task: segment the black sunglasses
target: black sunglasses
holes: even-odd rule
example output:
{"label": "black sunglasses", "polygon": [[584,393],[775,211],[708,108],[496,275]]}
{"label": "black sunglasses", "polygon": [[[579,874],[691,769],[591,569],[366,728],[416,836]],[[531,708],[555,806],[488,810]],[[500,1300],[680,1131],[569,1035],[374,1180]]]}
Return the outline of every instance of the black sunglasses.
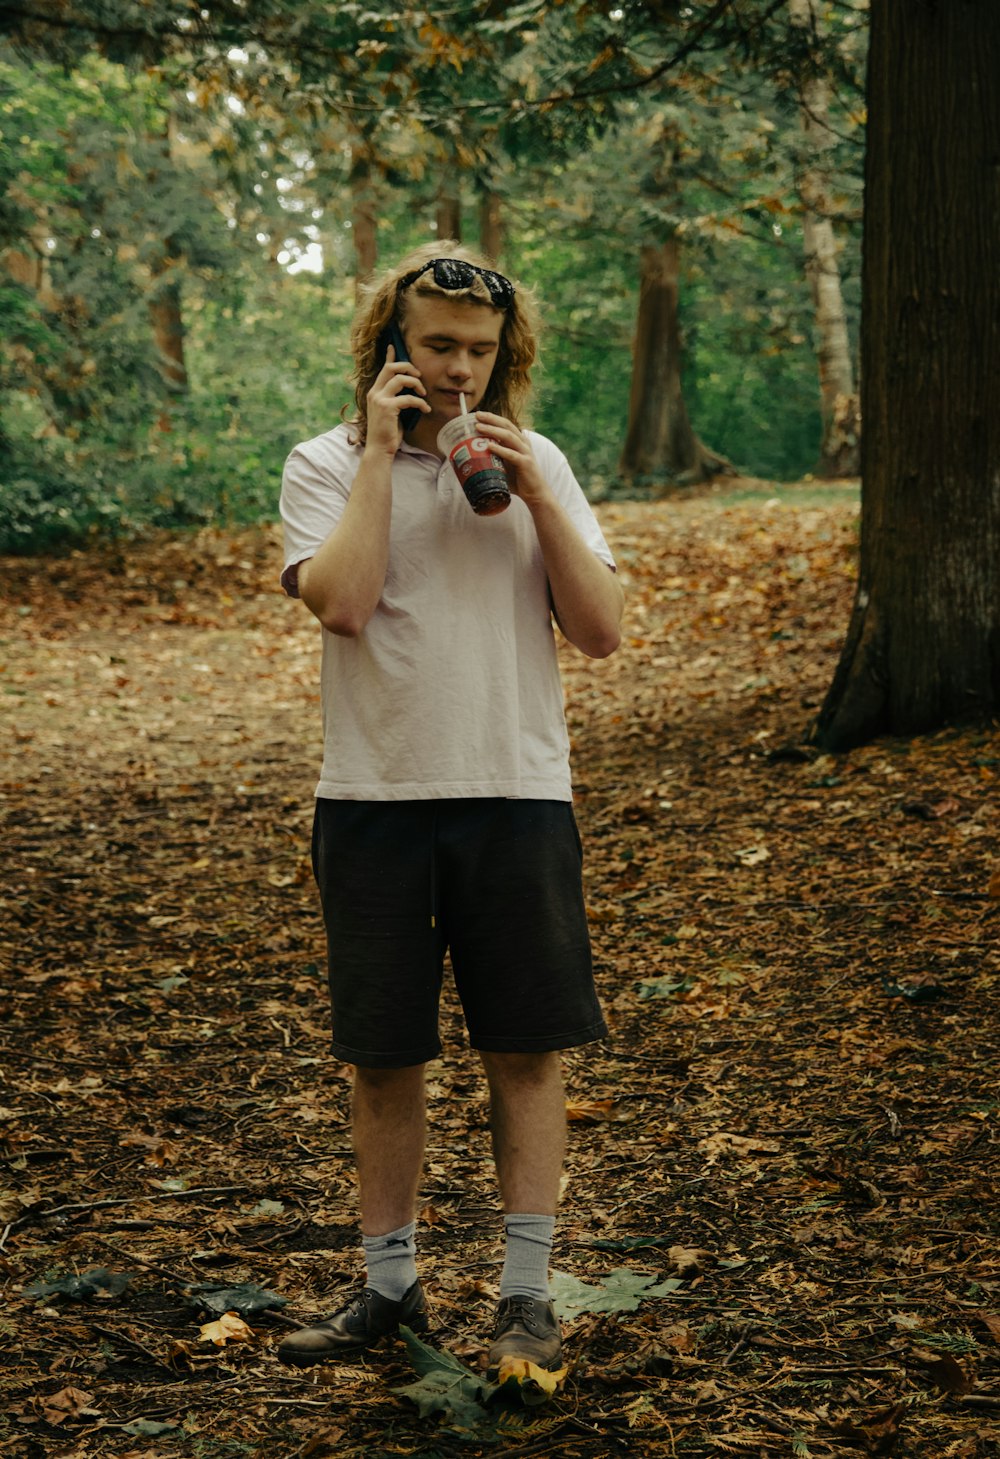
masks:
{"label": "black sunglasses", "polygon": [[441,289],[450,291],[470,288],[476,275],[481,277],[486,285],[493,305],[500,309],[507,309],[515,298],[515,288],[508,279],[493,270],[485,269],[464,260],[449,258],[436,258],[400,279],[398,289],[402,291],[429,270],[433,270],[433,280]]}

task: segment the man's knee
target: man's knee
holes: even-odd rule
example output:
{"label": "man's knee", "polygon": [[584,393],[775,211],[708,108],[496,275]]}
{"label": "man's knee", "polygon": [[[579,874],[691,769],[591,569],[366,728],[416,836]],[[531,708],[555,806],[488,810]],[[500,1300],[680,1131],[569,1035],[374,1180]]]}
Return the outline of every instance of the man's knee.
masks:
{"label": "man's knee", "polygon": [[557,1050],[535,1053],[480,1051],[480,1055],[490,1087],[531,1087],[546,1086],[561,1079],[562,1068],[561,1055]]}
{"label": "man's knee", "polygon": [[410,1103],[422,1097],[425,1073],[425,1064],[400,1068],[379,1068],[354,1066],[354,1101],[363,1101],[368,1108],[391,1107]]}

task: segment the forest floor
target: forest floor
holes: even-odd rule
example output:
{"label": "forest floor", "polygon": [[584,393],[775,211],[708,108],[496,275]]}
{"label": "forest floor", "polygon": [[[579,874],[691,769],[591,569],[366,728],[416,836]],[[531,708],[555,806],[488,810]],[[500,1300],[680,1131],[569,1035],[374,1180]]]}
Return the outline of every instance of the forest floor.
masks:
{"label": "forest floor", "polygon": [[319,756],[317,632],[305,610],[278,592],[278,530],[218,531],[2,565],[3,814],[0,1257],[0,1450],[14,1456],[235,1459],[239,1456],[667,1456],[891,1454],[926,1459],[1000,1454],[999,1027],[998,1020],[1000,730],[989,725],[821,756],[804,739],[835,666],[853,595],[857,491],[750,489],[598,508],[629,595],[626,641],[618,656],[597,664],[563,650],[597,972],[613,1037],[566,1057],[571,1146],[554,1262],[571,1372],[549,1403],[485,1391],[479,1377],[502,1257],[482,1078],[449,993],[442,1016],[446,1055],[430,1069],[431,1140],[419,1216],[420,1261],[435,1320],[426,1348],[395,1341],[363,1363],[291,1371],[273,1353],[288,1325],[329,1309],[360,1273],[348,1124],[349,1071],[329,1058],[321,925],[307,861],[312,792]]}

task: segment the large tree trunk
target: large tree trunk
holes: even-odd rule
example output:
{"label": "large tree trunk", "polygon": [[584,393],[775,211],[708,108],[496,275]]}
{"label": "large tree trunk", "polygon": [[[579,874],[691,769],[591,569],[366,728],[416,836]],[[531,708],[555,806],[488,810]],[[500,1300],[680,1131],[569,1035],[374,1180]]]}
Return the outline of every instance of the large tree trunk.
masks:
{"label": "large tree trunk", "polygon": [[666,492],[674,485],[702,481],[729,465],[702,445],[692,428],[682,394],[681,371],[681,334],[679,320],[679,242],[673,237],[663,244],[642,246],[639,302],[634,349],[628,427],[619,467],[620,476],[627,482],[655,483]]}
{"label": "large tree trunk", "polygon": [[816,738],[827,747],[844,748],[884,732],[909,734],[996,710],[1000,701],[1000,279],[996,253],[1000,229],[1000,114],[996,89],[1000,68],[1000,7],[992,0],[914,4],[912,0],[873,0],[868,79],[868,132],[863,273],[862,376],[864,430],[861,542],[858,591],[842,657],[816,726]]}
{"label": "large tree trunk", "polygon": [[[828,126],[829,87],[822,73],[806,71],[801,84],[801,116],[805,151],[797,180],[804,208],[803,225],[806,273],[814,301],[822,422],[822,444],[816,474],[828,477],[858,474],[860,467],[860,421],[851,352],[840,279],[837,244],[829,212],[823,161],[833,139]],[[818,33],[817,0],[788,0],[791,22],[814,35]]]}

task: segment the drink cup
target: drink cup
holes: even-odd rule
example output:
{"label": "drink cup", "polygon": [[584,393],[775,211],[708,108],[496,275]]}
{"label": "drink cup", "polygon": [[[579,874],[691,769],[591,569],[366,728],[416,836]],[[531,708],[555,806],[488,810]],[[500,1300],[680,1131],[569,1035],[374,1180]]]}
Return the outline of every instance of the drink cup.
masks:
{"label": "drink cup", "polygon": [[465,413],[445,425],[437,436],[438,448],[451,463],[469,503],[478,515],[489,516],[501,513],[509,506],[511,498],[503,463],[491,450],[490,441],[479,433],[474,414]]}

